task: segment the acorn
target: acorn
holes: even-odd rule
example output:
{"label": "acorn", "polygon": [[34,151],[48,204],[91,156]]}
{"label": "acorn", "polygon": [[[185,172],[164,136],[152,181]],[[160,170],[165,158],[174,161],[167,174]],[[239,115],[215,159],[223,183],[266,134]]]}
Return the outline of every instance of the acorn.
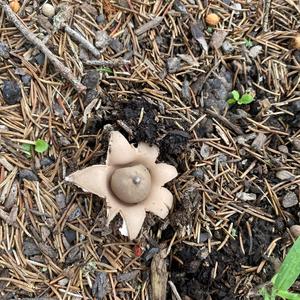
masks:
{"label": "acorn", "polygon": [[18,1],[16,0],[14,0],[10,2],[9,5],[12,10],[16,13],[20,10],[20,5]]}
{"label": "acorn", "polygon": [[207,15],[205,20],[208,25],[211,26],[215,26],[220,22],[220,18],[217,14],[211,13]]}

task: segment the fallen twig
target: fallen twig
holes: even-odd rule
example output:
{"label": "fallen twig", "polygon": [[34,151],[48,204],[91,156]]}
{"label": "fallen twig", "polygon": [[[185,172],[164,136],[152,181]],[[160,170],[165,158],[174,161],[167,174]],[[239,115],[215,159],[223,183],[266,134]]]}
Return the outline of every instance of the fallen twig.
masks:
{"label": "fallen twig", "polygon": [[82,62],[85,64],[91,66],[109,67],[116,67],[129,64],[130,62],[129,60],[121,59],[115,59],[113,60],[106,61],[102,60],[86,60]]}
{"label": "fallen twig", "polygon": [[232,129],[235,132],[240,135],[244,134],[243,133],[243,131],[237,126],[229,121],[229,120],[217,113],[212,110],[209,110],[208,108],[207,113],[216,118],[225,125]]}
{"label": "fallen twig", "polygon": [[101,54],[101,52],[92,44],[85,38],[79,33],[72,29],[69,25],[65,24],[62,27],[64,28],[65,32],[69,34],[73,39],[79,42],[82,46],[83,47],[89,51],[97,58],[99,58]]}
{"label": "fallen twig", "polygon": [[12,22],[19,31],[23,34],[25,38],[33,44],[41,51],[47,56],[50,61],[61,75],[66,79],[71,82],[75,89],[80,93],[86,90],[86,87],[82,84],[81,84],[79,80],[74,77],[71,70],[58,60],[56,56],[46,47],[44,43],[40,40],[28,29],[26,25],[21,22],[18,17],[12,10],[9,5],[6,4],[2,1],[0,1],[0,4],[4,11],[6,15],[8,20]]}
{"label": "fallen twig", "polygon": [[267,0],[266,2],[265,0],[263,15],[263,21],[262,28],[263,26],[263,31],[266,32],[268,31],[269,15],[270,10],[271,6],[271,0]]}

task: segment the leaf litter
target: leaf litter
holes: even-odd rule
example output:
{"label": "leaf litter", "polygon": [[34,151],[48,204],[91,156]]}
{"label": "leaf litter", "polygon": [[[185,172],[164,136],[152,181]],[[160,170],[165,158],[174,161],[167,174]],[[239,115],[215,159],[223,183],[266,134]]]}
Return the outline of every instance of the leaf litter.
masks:
{"label": "leaf litter", "polygon": [[[49,1],[56,9],[56,16],[44,19],[38,1],[25,1],[17,15],[8,10],[8,1],[0,0],[0,41],[0,250],[0,299],[150,299],[158,282],[164,299],[246,299],[257,286],[268,281],[274,273],[271,258],[282,259],[291,243],[290,227],[299,225],[299,153],[300,127],[299,74],[300,52],[293,45],[299,26],[299,10],[294,2],[276,0],[262,8],[259,1],[229,4],[225,1],[155,1],[148,3],[141,1],[93,1],[83,5],[70,0],[66,9],[53,1]],[[142,141],[160,146],[160,161],[175,165],[181,175],[168,186],[177,200],[168,219],[162,220],[148,214],[139,239],[131,242],[119,234],[120,218],[107,227],[103,200],[66,184],[62,178],[78,169],[105,162],[110,130],[120,130],[133,144]],[[248,104],[227,106],[232,90],[238,90],[241,96],[251,89],[255,100]],[[46,152],[26,154],[21,147],[25,141],[48,141],[49,147]],[[206,24],[206,16],[212,12],[220,17],[218,25],[212,28]],[[137,244],[143,253],[136,257]],[[8,81],[13,87],[8,95]]]}

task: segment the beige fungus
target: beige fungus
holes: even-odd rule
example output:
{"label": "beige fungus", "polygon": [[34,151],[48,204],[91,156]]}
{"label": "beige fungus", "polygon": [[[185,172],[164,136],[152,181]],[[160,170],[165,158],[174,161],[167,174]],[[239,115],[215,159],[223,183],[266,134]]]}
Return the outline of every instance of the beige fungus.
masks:
{"label": "beige fungus", "polygon": [[167,216],[173,204],[173,195],[169,190],[163,187],[163,185],[177,176],[177,172],[174,166],[163,163],[155,163],[159,153],[159,149],[155,146],[150,146],[144,143],[140,143],[135,147],[129,143],[122,134],[115,130],[111,134],[107,156],[106,165],[94,165],[75,172],[68,176],[66,180],[73,183],[88,192],[94,193],[100,197],[106,198],[108,225],[119,212],[124,221],[123,228],[131,240],[136,238],[141,230],[147,212],[151,212],[163,219]]}

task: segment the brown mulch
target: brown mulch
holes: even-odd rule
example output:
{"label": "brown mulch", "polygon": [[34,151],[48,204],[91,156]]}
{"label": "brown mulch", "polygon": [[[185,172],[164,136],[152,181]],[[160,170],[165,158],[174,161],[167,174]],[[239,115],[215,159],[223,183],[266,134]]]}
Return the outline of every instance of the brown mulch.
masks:
{"label": "brown mulch", "polygon": [[[294,48],[294,38],[300,31],[300,2],[290,0],[252,1],[196,1],[192,0],[150,1],[50,1],[64,22],[59,26],[40,12],[43,1],[31,0],[20,1],[21,7],[15,18],[42,42],[41,47],[18,29],[4,8],[7,2],[0,0],[0,299],[157,299],[153,290],[163,289],[162,280],[168,281],[165,299],[246,299],[250,296],[258,297],[258,288],[271,279],[293,240],[289,227],[299,223],[300,177],[300,50]],[[105,201],[64,182],[65,176],[78,169],[105,162],[110,130],[120,130],[132,144],[142,141],[160,146],[159,160],[176,166],[179,176],[167,185],[175,197],[175,204],[169,216],[164,220],[149,214],[138,239],[130,241],[119,233],[121,221],[119,216],[107,228]],[[232,89],[253,94],[255,101],[248,105],[226,105]],[[40,154],[31,149],[30,153],[24,152],[24,145],[31,144],[39,138],[49,142],[49,150]],[[211,12],[220,16],[220,22],[215,28],[207,26],[205,18]],[[82,35],[85,41],[78,43],[67,27]],[[54,60],[44,55],[44,45],[52,53]],[[9,84],[13,84],[8,99],[4,92]],[[93,56],[90,51],[99,51],[99,59]],[[154,275],[161,276],[161,282],[152,280]]]}

